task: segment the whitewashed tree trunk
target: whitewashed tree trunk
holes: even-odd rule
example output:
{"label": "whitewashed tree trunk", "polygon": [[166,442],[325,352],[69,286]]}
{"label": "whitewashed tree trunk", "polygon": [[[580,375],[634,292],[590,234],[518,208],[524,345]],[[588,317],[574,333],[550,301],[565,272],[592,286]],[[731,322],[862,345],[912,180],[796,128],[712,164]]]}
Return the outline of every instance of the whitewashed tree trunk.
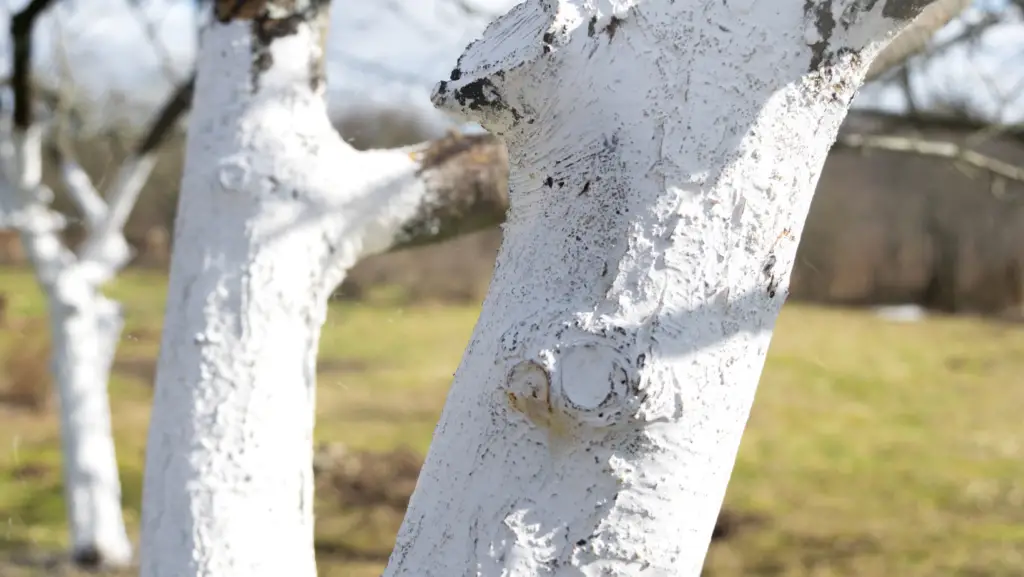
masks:
{"label": "whitewashed tree trunk", "polygon": [[754,396],[814,189],[829,147],[874,56],[927,1],[876,0],[791,0],[629,1],[527,0],[494,23],[464,54],[450,78],[435,89],[435,103],[479,121],[505,140],[510,154],[511,207],[494,278],[467,351],[459,368],[385,577],[692,576],[699,575]]}
{"label": "whitewashed tree trunk", "polygon": [[11,86],[14,97],[13,113],[4,120],[4,136],[0,141],[0,167],[5,175],[0,194],[0,224],[16,228],[46,300],[50,326],[52,371],[57,388],[60,415],[65,495],[73,561],[84,566],[126,566],[132,559],[132,548],[122,516],[120,483],[114,443],[107,385],[123,323],[120,307],[102,294],[101,287],[118,273],[132,255],[121,232],[155,163],[155,151],[190,102],[192,84],[186,83],[174,93],[115,177],[106,199],[94,187],[88,175],[61,145],[54,146],[65,189],[83,217],[89,235],[77,254],[64,245],[59,233],[66,222],[48,206],[54,195],[42,181],[44,139],[61,119],[40,120],[33,114],[34,94],[30,71],[33,22],[53,0],[33,0],[12,19],[11,40],[15,50]]}
{"label": "whitewashed tree trunk", "polygon": [[64,246],[59,236],[64,220],[46,206],[46,199],[52,194],[41,183],[41,126],[31,126],[25,132],[17,131],[4,156],[7,175],[14,175],[14,183],[8,182],[4,192],[6,210],[21,239],[46,299],[50,325],[52,370],[57,388],[60,415],[65,495],[73,559],[85,566],[121,566],[131,562],[132,550],[122,517],[120,484],[112,432],[107,383],[122,324],[119,307],[99,292],[99,283],[114,274],[125,256],[123,240],[107,244],[107,249],[99,254],[106,260],[82,261]]}
{"label": "whitewashed tree trunk", "polygon": [[[323,95],[322,47],[325,17],[319,3],[225,0],[214,7],[219,19],[204,31],[176,225],[167,304],[146,461],[141,555],[142,577],[269,577],[314,575],[312,470],[316,355],[329,295],[361,256],[496,223],[504,217],[508,192],[475,180],[465,167],[467,153],[480,150],[481,137],[461,137],[393,151],[357,151],[345,144],[330,124]],[[504,152],[499,144],[488,144],[482,151],[488,158]]]}
{"label": "whitewashed tree trunk", "polygon": [[51,337],[52,370],[58,389],[61,423],[62,453],[66,502],[73,560],[84,566],[125,566],[132,560],[132,548],[123,522],[119,473],[113,437],[108,390],[110,371],[123,324],[119,306],[98,292],[96,287],[64,277],[46,288]]}

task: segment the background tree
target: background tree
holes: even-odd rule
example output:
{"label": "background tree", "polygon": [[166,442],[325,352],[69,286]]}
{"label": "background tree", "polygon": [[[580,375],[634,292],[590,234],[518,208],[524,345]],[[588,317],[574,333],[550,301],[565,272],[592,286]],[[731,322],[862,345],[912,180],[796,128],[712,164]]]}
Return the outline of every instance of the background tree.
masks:
{"label": "background tree", "polygon": [[[160,110],[104,195],[100,193],[76,161],[69,145],[70,116],[66,112],[65,88],[50,98],[52,115],[36,115],[38,105],[32,72],[32,31],[37,18],[54,3],[50,0],[34,0],[12,18],[13,72],[9,82],[13,97],[13,112],[5,120],[5,133],[0,145],[0,159],[5,177],[0,195],[0,213],[7,225],[16,229],[47,299],[52,343],[52,369],[57,387],[60,411],[66,500],[73,558],[82,565],[126,565],[133,555],[122,516],[120,483],[112,433],[107,387],[111,366],[123,324],[121,308],[100,291],[127,262],[132,254],[121,232],[155,163],[155,152],[190,102],[192,81],[183,84]],[[59,236],[67,220],[49,207],[54,194],[42,181],[42,157],[45,148],[61,166],[64,187],[85,221],[88,237],[75,251]]]}
{"label": "background tree", "polygon": [[327,12],[324,3],[253,1],[215,3],[216,21],[204,33],[199,59],[194,109],[191,115],[147,455],[144,494],[141,562],[143,576],[315,575],[313,549],[313,434],[316,356],[328,298],[352,264],[368,254],[443,238],[499,222],[505,213],[507,192],[494,184],[503,181],[503,148],[488,136],[458,136],[398,150],[357,151],[345,143],[329,122],[324,96],[323,51]]}

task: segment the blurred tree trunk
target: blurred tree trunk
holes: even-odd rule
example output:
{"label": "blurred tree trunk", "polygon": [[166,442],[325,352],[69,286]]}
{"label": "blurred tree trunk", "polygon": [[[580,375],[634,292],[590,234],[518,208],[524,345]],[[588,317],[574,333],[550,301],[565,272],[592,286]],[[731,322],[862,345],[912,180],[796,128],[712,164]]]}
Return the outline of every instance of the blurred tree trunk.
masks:
{"label": "blurred tree trunk", "polygon": [[[156,150],[188,104],[191,88],[183,85],[159,112],[151,126],[122,165],[107,195],[102,195],[74,159],[66,145],[63,117],[41,119],[34,114],[35,92],[31,71],[33,31],[36,19],[47,9],[53,0],[34,0],[12,17],[13,69],[10,84],[15,99],[11,118],[5,118],[5,137],[0,144],[0,160],[5,178],[0,193],[0,221],[18,231],[20,241],[46,299],[52,345],[51,364],[59,400],[65,497],[73,560],[82,566],[125,566],[132,560],[132,549],[122,516],[119,471],[116,458],[107,386],[123,323],[120,305],[101,294],[103,285],[116,276],[132,255],[121,232],[156,161]],[[66,220],[49,206],[54,194],[42,181],[43,151],[47,146],[61,167],[61,182],[86,222],[87,238],[77,253],[64,244],[60,236]]]}
{"label": "blurred tree trunk", "polygon": [[325,104],[322,50],[327,8],[320,3],[247,0],[215,4],[216,18],[202,39],[172,256],[168,296],[146,460],[141,559],[143,577],[269,577],[314,575],[312,470],[316,361],[320,329],[326,317],[328,298],[353,264],[368,254],[439,240],[503,221],[507,204],[505,148],[491,136],[456,136],[400,149],[358,151],[344,143],[329,121]]}

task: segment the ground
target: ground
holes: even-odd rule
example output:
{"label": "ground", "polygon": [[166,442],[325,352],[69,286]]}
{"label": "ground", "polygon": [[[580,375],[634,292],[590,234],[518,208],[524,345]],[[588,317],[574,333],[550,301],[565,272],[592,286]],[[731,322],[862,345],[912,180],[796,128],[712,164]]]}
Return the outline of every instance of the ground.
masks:
{"label": "ground", "polygon": [[[710,551],[705,575],[713,577],[768,576],[837,577],[1019,576],[1024,565],[1024,440],[1019,419],[1024,402],[1024,327],[945,317],[915,324],[891,323],[862,312],[823,309],[790,304],[783,311],[733,477],[718,538]],[[323,577],[372,577],[381,573],[422,453],[427,447],[454,370],[476,320],[476,306],[421,306],[400,308],[388,294],[380,294],[362,303],[335,304],[322,339],[317,440],[326,446],[321,452],[318,504],[318,549]],[[42,404],[39,383],[46,381],[40,297],[27,273],[0,269],[0,297],[7,296],[6,312],[0,311],[0,525],[0,576],[71,575],[59,558],[65,538],[60,480],[57,422],[51,405]],[[113,408],[127,519],[134,532],[138,525],[143,451],[154,360],[158,345],[166,278],[157,273],[131,272],[108,291],[126,305],[128,321],[112,384]]]}

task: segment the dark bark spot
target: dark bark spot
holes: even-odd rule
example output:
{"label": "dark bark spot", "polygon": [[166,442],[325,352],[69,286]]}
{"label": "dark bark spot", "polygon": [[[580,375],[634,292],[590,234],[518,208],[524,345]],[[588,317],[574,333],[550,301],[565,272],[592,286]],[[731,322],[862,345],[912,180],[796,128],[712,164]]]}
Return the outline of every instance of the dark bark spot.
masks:
{"label": "dark bark spot", "polygon": [[460,79],[461,77],[461,70],[458,68],[456,68],[451,71],[450,76],[450,80],[452,81],[456,81]]}
{"label": "dark bark spot", "polygon": [[[478,110],[485,106],[504,107],[504,103],[502,102],[490,80],[483,78],[469,83],[455,90],[454,95],[459,104],[465,106],[473,110]],[[490,95],[486,94],[489,90]]]}
{"label": "dark bark spot", "polygon": [[549,175],[544,181],[544,185],[550,188],[553,186],[553,178]]}
{"label": "dark bark spot", "polygon": [[767,277],[768,283],[766,291],[770,299],[776,297],[777,290],[780,280],[776,276],[774,272],[774,267],[777,261],[777,259],[774,253],[770,253],[767,258],[762,270],[763,274]]}
{"label": "dark bark spot", "polygon": [[554,36],[552,32],[548,31],[549,32],[545,32],[542,38],[542,50],[544,54],[548,54],[552,49],[551,45],[554,40]]}
{"label": "dark bark spot", "polygon": [[227,23],[236,20],[251,20],[261,13],[265,11],[266,4],[265,0],[216,0],[214,3],[214,15],[216,20],[221,23]]}
{"label": "dark bark spot", "polygon": [[596,31],[595,30],[597,20],[597,16],[593,16],[590,20],[588,26],[588,37],[593,37]]}
{"label": "dark bark spot", "polygon": [[309,63],[310,87],[315,92],[322,90],[326,84],[325,72],[322,59],[323,58],[311,58]]}
{"label": "dark bark spot", "polygon": [[[481,78],[454,90],[453,95],[459,104],[473,110],[480,110],[486,106],[498,111],[508,110],[513,118],[513,124],[517,124],[522,118],[521,112],[514,107],[510,107],[504,102],[491,81],[487,78]],[[446,91],[447,85],[442,81],[437,93],[442,94]]]}
{"label": "dark bark spot", "polygon": [[884,16],[895,19],[909,20],[914,18],[933,0],[886,0],[885,4],[882,12]]}
{"label": "dark bark spot", "polygon": [[763,273],[767,276],[771,276],[773,271],[774,266],[777,261],[776,256],[770,253],[763,268]]}
{"label": "dark bark spot", "polygon": [[258,42],[268,47],[275,39],[293,35],[297,33],[301,23],[311,20],[313,16],[311,13],[300,12],[279,19],[271,18],[265,13],[258,16],[253,20],[254,24],[253,29],[254,34]]}
{"label": "dark bark spot", "polygon": [[590,180],[586,181],[581,191],[577,196],[581,196],[585,194],[589,191],[590,187]]}
{"label": "dark bark spot", "polygon": [[610,42],[614,37],[617,30],[622,21],[622,19],[612,16],[610,19],[609,23],[605,29],[605,32],[608,34]]}
{"label": "dark bark spot", "polygon": [[832,1],[826,1],[819,4],[811,0],[805,0],[804,7],[805,15],[814,19],[815,26],[821,39],[810,46],[812,50],[812,59],[810,65],[810,71],[817,70],[825,59],[827,53],[829,41],[835,28],[836,23],[832,13]]}
{"label": "dark bark spot", "polygon": [[[214,0],[214,16],[220,22],[225,23],[233,21],[251,21],[253,65],[251,70],[253,90],[258,88],[260,75],[275,64],[269,50],[270,45],[277,39],[296,34],[302,25],[311,25],[316,33],[324,34],[324,27],[318,25],[318,19],[323,16],[321,8],[326,5],[327,0]],[[324,86],[324,75],[322,59],[313,57],[309,63],[309,82],[311,90],[318,91]]]}
{"label": "dark bark spot", "polygon": [[273,58],[268,50],[260,50],[255,53],[253,62],[254,68],[254,74],[258,75],[260,73],[265,72],[271,68],[273,64]]}

